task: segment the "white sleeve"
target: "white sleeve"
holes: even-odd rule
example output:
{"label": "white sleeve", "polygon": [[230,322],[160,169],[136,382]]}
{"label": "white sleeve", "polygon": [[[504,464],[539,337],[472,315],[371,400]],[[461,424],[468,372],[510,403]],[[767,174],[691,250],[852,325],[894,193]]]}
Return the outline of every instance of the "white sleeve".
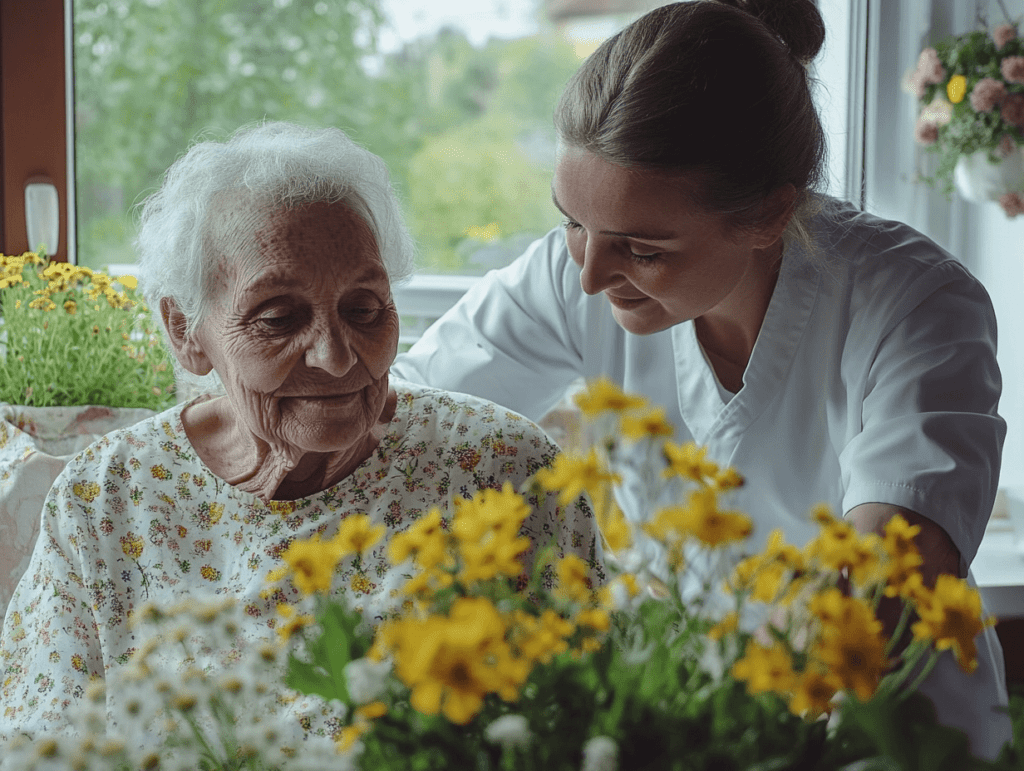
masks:
{"label": "white sleeve", "polygon": [[861,503],[878,502],[905,507],[931,519],[944,528],[960,551],[965,568],[974,558],[995,500],[1006,422],[996,413],[1002,382],[996,358],[996,318],[985,287],[951,259],[930,269],[911,285],[887,318],[876,318],[880,335],[867,365],[860,430],[841,452],[840,459],[845,485],[844,512]]}
{"label": "white sleeve", "polygon": [[405,353],[398,355],[391,372],[403,379],[433,387],[475,395],[495,402],[537,421],[559,401],[568,385],[583,372],[581,333],[578,274],[568,255],[563,232],[559,227],[535,243],[512,266],[489,272]]}

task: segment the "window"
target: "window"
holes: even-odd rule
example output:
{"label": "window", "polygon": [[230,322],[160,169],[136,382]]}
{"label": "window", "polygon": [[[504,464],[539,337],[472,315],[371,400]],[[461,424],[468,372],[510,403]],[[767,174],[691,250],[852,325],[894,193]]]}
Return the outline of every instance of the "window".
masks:
{"label": "window", "polygon": [[471,0],[439,3],[434,0],[351,0],[345,3],[322,0],[73,0],[78,228],[78,261],[91,267],[132,262],[132,207],[160,183],[162,173],[200,133],[219,138],[248,122],[272,118],[339,127],[387,161],[420,251],[423,272],[476,275],[508,262],[559,220],[548,191],[555,149],[550,113],[563,84],[579,63],[576,49],[534,4]]}

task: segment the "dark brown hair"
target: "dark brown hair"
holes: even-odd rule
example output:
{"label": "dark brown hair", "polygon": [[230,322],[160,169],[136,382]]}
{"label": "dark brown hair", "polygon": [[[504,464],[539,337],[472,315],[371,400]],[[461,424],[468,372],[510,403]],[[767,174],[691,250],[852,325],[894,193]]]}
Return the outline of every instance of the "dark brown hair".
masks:
{"label": "dark brown hair", "polygon": [[689,191],[697,207],[705,211],[728,214],[735,228],[755,228],[774,214],[763,206],[770,193],[790,182],[804,203],[822,176],[826,149],[821,124],[811,96],[806,66],[817,55],[824,41],[824,23],[812,0],[699,0],[668,5],[651,11],[605,42],[584,63],[567,84],[556,110],[554,124],[562,141],[620,166],[674,176],[684,174],[701,183]]}

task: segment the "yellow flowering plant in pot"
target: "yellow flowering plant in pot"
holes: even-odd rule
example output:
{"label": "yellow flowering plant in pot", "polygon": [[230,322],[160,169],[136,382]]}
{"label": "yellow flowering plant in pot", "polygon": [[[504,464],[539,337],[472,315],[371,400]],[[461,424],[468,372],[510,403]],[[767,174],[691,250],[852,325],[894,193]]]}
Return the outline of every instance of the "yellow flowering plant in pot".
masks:
{"label": "yellow flowering plant in pot", "polygon": [[[557,492],[565,502],[587,491],[606,542],[605,564],[612,577],[602,586],[590,585],[588,564],[575,555],[558,556],[550,545],[538,553],[527,581],[521,559],[531,546],[518,532],[529,511],[522,490],[484,490],[458,503],[450,522],[434,509],[390,540],[387,551],[400,579],[393,589],[355,604],[338,583],[340,563],[360,560],[385,532],[363,515],[349,515],[332,536],[291,542],[264,590],[268,598],[299,595],[298,603],[278,605],[278,645],[229,643],[245,610],[227,601],[216,608],[141,609],[138,621],[151,627],[131,665],[108,686],[124,696],[112,738],[101,688],[78,720],[81,738],[50,737],[12,749],[19,768],[54,768],[61,757],[83,768],[318,769],[478,769],[482,771],[657,769],[955,770],[1020,768],[1021,758],[1009,744],[996,763],[971,757],[964,734],[936,723],[932,707],[915,689],[945,649],[969,672],[976,663],[975,637],[986,625],[977,591],[949,576],[926,588],[921,579],[914,527],[897,517],[881,536],[859,534],[824,508],[813,511],[819,534],[800,548],[773,531],[759,553],[746,554],[752,521],[726,505],[742,476],[709,461],[704,448],[674,442],[662,411],[602,380],[577,397],[595,441],[585,452],[563,453],[530,484]],[[626,520],[612,494],[629,469],[639,473],[656,501],[642,521]],[[886,595],[906,602],[897,628],[887,637],[876,612]],[[231,648],[218,667],[202,667],[191,639],[198,628],[208,649]],[[150,748],[132,749],[130,739],[155,731],[159,740]]]}
{"label": "yellow flowering plant in pot", "polygon": [[1024,143],[1024,45],[1014,24],[1001,24],[990,33],[986,28],[945,38],[921,51],[916,67],[905,75],[903,88],[918,99],[920,107],[914,133],[917,142],[939,157],[933,177],[924,177],[929,181],[939,181],[948,194],[955,185],[964,197],[973,201],[998,200],[1008,217],[1024,213],[1024,160],[1019,147]]}
{"label": "yellow flowering plant in pot", "polygon": [[52,262],[35,251],[16,256],[0,256],[0,402],[37,407],[88,405],[163,409],[174,402],[174,379],[170,360],[146,306],[135,295],[136,280],[131,275],[114,279],[104,273],[66,263]]}

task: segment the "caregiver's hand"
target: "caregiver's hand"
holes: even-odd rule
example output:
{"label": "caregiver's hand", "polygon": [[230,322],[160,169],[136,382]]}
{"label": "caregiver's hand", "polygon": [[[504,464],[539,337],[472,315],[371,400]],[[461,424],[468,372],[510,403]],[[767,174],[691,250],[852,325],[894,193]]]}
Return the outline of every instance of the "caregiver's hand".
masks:
{"label": "caregiver's hand", "polygon": [[[845,517],[861,533],[873,532],[883,537],[885,525],[897,514],[902,515],[911,526],[917,525],[921,528],[914,540],[923,560],[920,570],[924,584],[932,588],[939,574],[948,574],[961,577],[961,554],[947,532],[933,521],[913,511],[888,504],[866,503],[851,509]],[[887,636],[893,633],[902,612],[902,602],[897,598],[883,597],[877,611]],[[910,642],[910,632],[909,627],[898,645],[899,650]]]}

